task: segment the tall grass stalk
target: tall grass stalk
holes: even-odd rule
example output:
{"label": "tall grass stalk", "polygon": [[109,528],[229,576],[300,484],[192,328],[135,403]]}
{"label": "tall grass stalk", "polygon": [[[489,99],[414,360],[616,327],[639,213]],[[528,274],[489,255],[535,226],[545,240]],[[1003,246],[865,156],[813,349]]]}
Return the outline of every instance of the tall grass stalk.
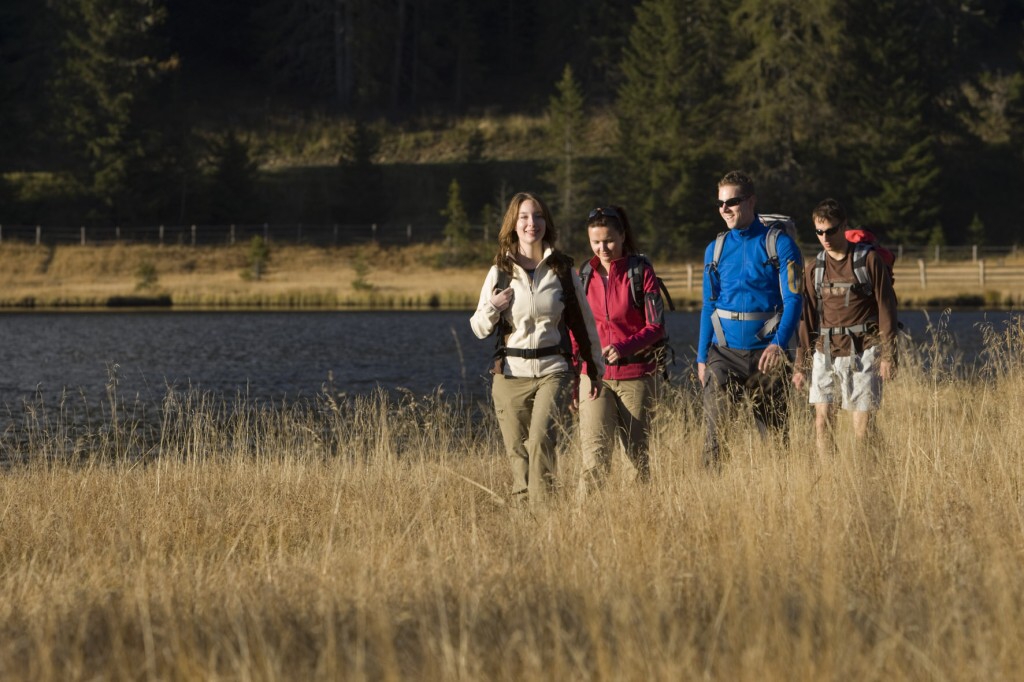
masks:
{"label": "tall grass stalk", "polygon": [[1024,667],[1024,515],[1022,511],[1024,420],[1016,406],[1024,389],[1024,333],[1013,325],[988,334],[988,365],[977,372],[952,371],[943,351],[910,350],[898,381],[887,387],[877,445],[857,448],[843,419],[834,456],[817,459],[809,410],[795,399],[790,444],[763,444],[743,422],[728,438],[729,458],[717,476],[700,466],[701,411],[692,386],[670,389],[655,423],[652,484],[639,488],[620,466],[606,490],[580,503],[571,495],[580,457],[571,432],[562,442],[561,470],[566,492],[543,514],[504,504],[510,478],[490,408],[458,396],[378,393],[354,398],[326,392],[312,401],[262,405],[240,395],[228,400],[193,390],[169,391],[161,404],[143,410],[112,403],[111,414],[85,415],[84,403],[68,396],[53,412],[29,403],[0,441],[8,465],[0,480],[0,677],[7,679],[640,679],[819,680],[1014,679]]}

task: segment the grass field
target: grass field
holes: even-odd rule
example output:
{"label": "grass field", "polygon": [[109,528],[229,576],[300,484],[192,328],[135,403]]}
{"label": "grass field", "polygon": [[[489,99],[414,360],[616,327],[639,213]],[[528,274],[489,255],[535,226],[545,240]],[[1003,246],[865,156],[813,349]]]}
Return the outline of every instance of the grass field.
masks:
{"label": "grass field", "polygon": [[[249,245],[201,247],[112,244],[103,246],[37,246],[4,241],[0,246],[0,308],[64,308],[103,307],[134,300],[184,307],[335,308],[473,308],[491,256],[489,247],[481,247],[473,259],[453,254],[440,243],[387,248],[371,244],[332,248],[272,244],[269,261],[260,279],[253,279],[248,259]],[[977,265],[954,263],[929,266],[925,287],[914,265],[896,268],[896,287],[902,306],[918,308],[968,307],[1013,308],[1024,304],[1024,260],[1004,259],[987,267],[982,285]],[[654,263],[680,309],[700,306],[701,265],[693,263]]]}
{"label": "grass field", "polygon": [[[795,402],[791,444],[762,443],[742,421],[728,440],[729,457],[720,476],[700,466],[700,412],[692,386],[668,390],[655,423],[652,484],[638,488],[622,474],[621,459],[608,489],[580,504],[566,491],[543,513],[508,505],[509,475],[490,407],[431,396],[334,398],[293,405],[229,404],[195,392],[169,394],[160,406],[110,405],[93,425],[83,425],[73,399],[58,407],[28,406],[0,441],[8,465],[0,479],[0,635],[0,678],[6,679],[767,680],[1012,680],[1024,669],[1024,463],[1024,422],[1017,408],[1024,386],[1024,329],[1018,324],[990,335],[986,367],[975,374],[932,363],[929,348],[907,352],[899,380],[887,387],[878,446],[866,452],[852,446],[843,423],[834,457],[816,458],[809,413]],[[568,492],[578,472],[578,445],[570,428],[561,445],[561,476]]]}

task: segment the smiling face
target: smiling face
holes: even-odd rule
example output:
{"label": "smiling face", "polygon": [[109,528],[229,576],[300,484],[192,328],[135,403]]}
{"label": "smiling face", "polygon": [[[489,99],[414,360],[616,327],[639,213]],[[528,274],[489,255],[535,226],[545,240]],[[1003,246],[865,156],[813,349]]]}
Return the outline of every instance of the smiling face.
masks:
{"label": "smiling face", "polygon": [[754,207],[756,198],[752,194],[748,196],[743,195],[741,186],[728,184],[718,187],[719,211],[729,230],[737,228],[743,229],[747,227],[753,222],[755,214]]}
{"label": "smiling face", "polygon": [[612,261],[623,257],[624,247],[624,234],[611,227],[594,225],[588,228],[589,241],[594,254],[598,258],[606,271]]}
{"label": "smiling face", "polygon": [[520,204],[515,229],[521,249],[528,251],[533,249],[535,245],[542,243],[546,230],[546,222],[544,214],[540,206],[536,204],[533,200],[527,199]]}

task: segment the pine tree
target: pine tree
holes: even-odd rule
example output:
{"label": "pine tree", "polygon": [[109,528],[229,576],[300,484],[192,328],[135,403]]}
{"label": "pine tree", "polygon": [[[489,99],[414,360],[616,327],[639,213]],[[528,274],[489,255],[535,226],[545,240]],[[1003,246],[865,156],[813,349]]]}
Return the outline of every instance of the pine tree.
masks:
{"label": "pine tree", "polygon": [[216,145],[214,151],[215,168],[211,179],[209,211],[210,219],[218,223],[246,223],[257,222],[262,216],[261,200],[257,188],[259,170],[257,162],[252,157],[249,144],[233,131],[229,131]]}
{"label": "pine tree", "polygon": [[728,87],[736,94],[730,103],[731,113],[741,127],[735,138],[736,151],[756,179],[760,194],[781,204],[778,208],[789,211],[788,206],[805,206],[822,194],[835,178],[830,161],[835,155],[839,127],[838,113],[834,107],[835,95],[842,83],[837,58],[844,37],[836,15],[835,0],[807,0],[797,3],[786,0],[743,0],[731,19],[734,34],[744,43],[739,57],[728,73]]}
{"label": "pine tree", "polygon": [[147,98],[161,79],[176,66],[175,61],[166,57],[156,31],[165,18],[165,11],[160,0],[70,0],[59,4],[62,37],[58,73],[52,88],[52,98],[58,132],[72,161],[73,177],[80,189],[95,200],[100,208],[92,217],[116,221],[123,216],[125,203],[130,201],[129,170],[145,153],[146,127],[140,119]]}
{"label": "pine tree", "polygon": [[982,246],[986,244],[985,226],[977,212],[975,212],[969,225],[967,230],[968,244],[976,246]]}
{"label": "pine tree", "polygon": [[616,189],[621,192],[636,228],[650,244],[679,254],[694,246],[697,240],[713,234],[717,217],[712,208],[719,147],[736,143],[721,116],[724,72],[729,54],[720,37],[728,32],[726,22],[732,3],[703,0],[645,0],[637,9],[622,62],[623,83],[617,99],[619,146]]}
{"label": "pine tree", "polygon": [[359,223],[379,222],[385,219],[382,195],[383,180],[381,172],[374,162],[374,158],[380,147],[380,137],[374,130],[357,119],[345,140],[339,162],[341,173],[339,192],[340,202],[335,208],[337,219],[350,224]]}
{"label": "pine tree", "polygon": [[934,236],[942,208],[939,131],[946,117],[939,104],[944,87],[932,75],[952,58],[942,53],[940,40],[950,29],[946,15],[939,10],[949,3],[924,0],[852,0],[846,8],[845,22],[848,41],[844,46],[847,62],[857,70],[842,98],[849,120],[845,156],[854,163],[849,185],[853,193],[855,211],[876,228],[884,229],[887,241],[911,245],[924,243]]}
{"label": "pine tree", "polygon": [[441,211],[441,215],[447,219],[444,229],[444,234],[455,247],[462,247],[470,241],[471,227],[468,216],[462,201],[460,185],[456,179],[452,179],[448,191],[448,198],[446,208]]}
{"label": "pine tree", "polygon": [[583,139],[587,128],[584,107],[584,97],[570,66],[565,65],[561,80],[556,84],[557,94],[549,99],[547,138],[555,156],[546,178],[554,186],[556,199],[553,208],[555,224],[559,226],[568,248],[579,246],[580,239],[574,239],[574,231],[567,228],[579,222],[579,213],[588,189],[582,154]]}

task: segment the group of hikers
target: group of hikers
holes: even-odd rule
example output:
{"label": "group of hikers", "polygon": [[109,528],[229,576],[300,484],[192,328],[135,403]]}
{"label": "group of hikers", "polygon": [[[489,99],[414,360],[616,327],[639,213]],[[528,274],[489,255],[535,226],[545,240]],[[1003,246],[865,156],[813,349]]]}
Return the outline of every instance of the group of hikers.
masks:
{"label": "group of hikers", "polygon": [[[534,194],[518,193],[511,200],[499,231],[497,254],[483,284],[470,327],[478,338],[497,336],[492,388],[493,405],[513,474],[512,497],[543,505],[556,484],[556,433],[567,407],[578,412],[583,456],[578,492],[581,497],[600,487],[607,478],[615,448],[620,441],[639,482],[650,479],[649,444],[665,328],[662,289],[649,260],[639,251],[625,210],[620,206],[599,207],[589,212],[585,230],[594,256],[575,271],[572,260],[556,248],[557,232],[546,204]],[[851,412],[855,435],[866,440],[873,432],[872,415],[880,406],[883,382],[893,378],[897,364],[896,303],[889,266],[873,243],[854,241],[843,206],[831,198],[821,201],[810,214],[822,250],[806,269],[790,221],[783,216],[757,214],[755,186],[748,174],[732,170],[718,182],[718,211],[727,228],[707,247],[704,258],[703,299],[696,361],[706,426],[702,461],[714,471],[721,467],[721,439],[739,399],[748,398],[758,430],[764,438],[773,431],[788,439],[788,384],[809,392],[809,402],[815,406],[816,443],[822,456],[831,450],[837,406]]]}

